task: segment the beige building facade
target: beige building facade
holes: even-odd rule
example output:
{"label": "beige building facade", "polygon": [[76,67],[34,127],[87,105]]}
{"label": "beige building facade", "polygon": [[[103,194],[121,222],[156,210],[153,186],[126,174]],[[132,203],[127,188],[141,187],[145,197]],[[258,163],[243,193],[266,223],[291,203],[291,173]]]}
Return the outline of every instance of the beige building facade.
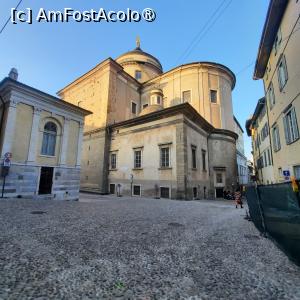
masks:
{"label": "beige building facade", "polygon": [[[8,157],[10,166],[5,185],[4,197],[29,197],[74,200],[79,198],[79,188],[81,153],[83,133],[84,117],[90,114],[90,112],[35,89],[18,81],[17,71],[13,68],[9,76],[0,82],[1,109],[1,137],[0,141],[2,165],[2,176],[4,163],[3,159]],[[3,175],[1,179],[1,187],[3,180]]]}
{"label": "beige building facade", "polygon": [[245,186],[247,185],[249,181],[248,179],[249,177],[247,163],[247,159],[245,155],[244,144],[244,131],[237,119],[234,116],[234,131],[238,136],[238,138],[236,142],[237,162],[238,182],[239,186]]}
{"label": "beige building facade", "polygon": [[273,0],[270,3],[261,40],[256,63],[254,75],[254,79],[263,79],[265,91],[265,99],[266,117],[269,124],[269,133],[271,137],[269,146],[272,150],[273,168],[273,175],[267,180],[275,182],[281,182],[289,180],[292,175],[300,180],[300,142],[299,138],[300,106],[300,65],[299,61],[300,43],[300,5],[299,1]]}
{"label": "beige building facade", "polygon": [[270,128],[267,112],[267,107],[266,100],[263,96],[258,102],[256,108],[252,117],[247,122],[246,126],[248,135],[251,136],[252,142],[252,149],[253,159],[255,170],[255,174],[258,184],[272,184],[276,182],[274,177],[273,158],[271,143]]}
{"label": "beige building facade", "polygon": [[141,50],[138,43],[137,48],[120,56],[115,60],[110,57],[58,92],[58,95],[66,101],[92,111],[93,115],[87,117],[84,132],[81,183],[82,189],[115,193],[185,199],[220,196],[224,188],[231,188],[236,185],[236,154],[235,143],[237,136],[234,132],[231,92],[235,84],[235,75],[226,67],[217,63],[205,62],[198,62],[180,66],[164,73],[159,59]]}

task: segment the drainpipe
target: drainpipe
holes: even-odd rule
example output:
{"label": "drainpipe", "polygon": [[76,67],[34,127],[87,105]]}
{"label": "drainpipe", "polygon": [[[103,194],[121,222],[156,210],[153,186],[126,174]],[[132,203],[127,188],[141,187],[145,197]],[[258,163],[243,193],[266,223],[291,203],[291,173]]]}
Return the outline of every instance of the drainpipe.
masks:
{"label": "drainpipe", "polygon": [[1,135],[3,124],[4,116],[5,108],[5,104],[4,100],[0,94],[0,100],[2,103],[2,107],[3,107],[0,120],[0,133]]}

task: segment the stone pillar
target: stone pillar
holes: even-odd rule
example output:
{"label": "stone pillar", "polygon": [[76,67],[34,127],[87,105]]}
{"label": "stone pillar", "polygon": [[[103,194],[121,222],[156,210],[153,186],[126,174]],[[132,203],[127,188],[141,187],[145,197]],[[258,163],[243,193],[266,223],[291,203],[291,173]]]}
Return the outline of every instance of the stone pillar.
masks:
{"label": "stone pillar", "polygon": [[76,167],[80,167],[81,163],[82,144],[83,142],[83,124],[84,126],[83,122],[80,122],[79,127],[78,143],[77,150],[77,154]]}
{"label": "stone pillar", "polygon": [[12,148],[14,137],[16,121],[16,116],[17,108],[16,110],[17,104],[18,102],[14,100],[10,100],[10,101],[7,108],[6,109],[8,110],[7,114],[7,118],[4,130],[3,144],[1,154],[1,159],[3,159],[5,153],[10,152],[12,152]]}
{"label": "stone pillar", "polygon": [[66,118],[65,116],[64,122],[61,146],[60,161],[60,165],[64,165],[66,164],[66,160],[68,148],[69,132],[70,122],[70,118]]}
{"label": "stone pillar", "polygon": [[39,131],[39,127],[41,111],[42,111],[40,108],[34,107],[32,124],[30,140],[28,155],[27,161],[29,162],[33,162],[36,160],[37,154],[37,144],[40,132]]}
{"label": "stone pillar", "polygon": [[177,172],[176,176],[177,184],[177,192],[176,199],[187,199],[188,191],[188,184],[189,186],[187,179],[188,172],[187,167],[187,130],[183,120],[182,119],[182,123],[176,125],[176,146],[175,144],[176,150],[176,168]]}

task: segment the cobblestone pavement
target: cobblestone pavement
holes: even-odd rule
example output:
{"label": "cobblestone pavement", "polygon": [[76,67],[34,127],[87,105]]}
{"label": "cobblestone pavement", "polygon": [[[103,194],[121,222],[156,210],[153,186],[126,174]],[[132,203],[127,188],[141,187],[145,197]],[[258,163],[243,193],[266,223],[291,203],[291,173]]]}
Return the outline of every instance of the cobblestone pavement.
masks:
{"label": "cobblestone pavement", "polygon": [[235,209],[232,202],[218,201],[184,201],[126,198],[82,194],[79,202],[36,201],[21,199],[0,201],[0,299],[245,299],[300,299],[300,268],[296,266],[269,240],[260,236],[252,223],[244,220],[245,209]]}

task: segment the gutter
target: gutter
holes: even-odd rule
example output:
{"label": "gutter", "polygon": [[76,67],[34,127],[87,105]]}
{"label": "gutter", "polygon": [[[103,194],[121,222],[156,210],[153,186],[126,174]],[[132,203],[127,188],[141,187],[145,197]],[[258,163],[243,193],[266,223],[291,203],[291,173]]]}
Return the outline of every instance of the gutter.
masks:
{"label": "gutter", "polygon": [[1,95],[0,96],[0,101],[2,102],[2,106],[3,108],[1,113],[0,124],[0,135],[2,132],[3,124],[5,109],[5,103]]}

